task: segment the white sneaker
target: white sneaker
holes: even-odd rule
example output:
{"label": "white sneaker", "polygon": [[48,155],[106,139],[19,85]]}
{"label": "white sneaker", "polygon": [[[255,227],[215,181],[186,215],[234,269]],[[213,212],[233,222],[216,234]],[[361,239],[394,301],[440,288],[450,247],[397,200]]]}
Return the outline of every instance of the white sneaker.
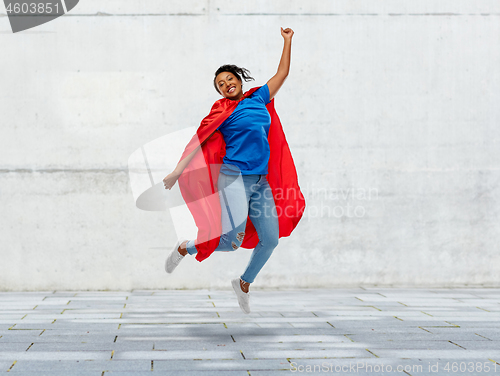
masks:
{"label": "white sneaker", "polygon": [[237,296],[239,305],[242,311],[247,314],[250,313],[250,307],[249,302],[250,296],[250,292],[246,293],[241,289],[240,282],[240,278],[236,278],[231,281],[232,285],[233,288]]}
{"label": "white sneaker", "polygon": [[174,248],[169,255],[166,260],[165,265],[165,269],[167,273],[172,273],[174,270],[184,258],[185,256],[180,254],[178,251],[179,246],[186,240],[178,240]]}

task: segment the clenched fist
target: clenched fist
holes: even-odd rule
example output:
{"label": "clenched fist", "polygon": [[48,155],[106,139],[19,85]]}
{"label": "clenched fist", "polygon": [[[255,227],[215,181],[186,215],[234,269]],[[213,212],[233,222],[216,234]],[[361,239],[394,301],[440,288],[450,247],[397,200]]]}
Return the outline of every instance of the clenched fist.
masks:
{"label": "clenched fist", "polygon": [[287,28],[285,29],[281,28],[281,34],[285,40],[291,40],[292,37],[294,33],[292,29],[291,28]]}

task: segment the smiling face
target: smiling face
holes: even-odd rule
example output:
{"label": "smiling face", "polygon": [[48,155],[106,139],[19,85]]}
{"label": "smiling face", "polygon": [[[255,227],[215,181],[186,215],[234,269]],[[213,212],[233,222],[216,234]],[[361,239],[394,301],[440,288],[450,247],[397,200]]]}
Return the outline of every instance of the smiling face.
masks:
{"label": "smiling face", "polygon": [[229,72],[221,72],[216,78],[216,84],[220,94],[224,97],[232,100],[236,100],[240,99],[243,95],[242,86],[242,82],[233,73]]}

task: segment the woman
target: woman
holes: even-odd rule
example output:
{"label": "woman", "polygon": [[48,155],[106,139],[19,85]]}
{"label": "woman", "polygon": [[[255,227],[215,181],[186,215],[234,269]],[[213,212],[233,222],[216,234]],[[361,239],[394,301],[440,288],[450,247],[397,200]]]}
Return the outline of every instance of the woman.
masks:
{"label": "woman", "polygon": [[[270,150],[268,138],[272,118],[266,107],[271,101],[283,84],[289,72],[293,30],[280,28],[284,41],[284,46],[277,73],[262,87],[243,93],[242,77],[245,81],[254,80],[248,74],[248,70],[232,65],[223,65],[215,72],[214,85],[219,94],[237,106],[217,129],[222,133],[226,147],[226,153],[218,176],[217,185],[220,200],[222,233],[216,251],[232,251],[237,249],[243,244],[248,215],[258,235],[258,243],[253,251],[245,271],[239,278],[232,280],[232,286],[238,298],[239,305],[243,312],[250,313],[249,300],[249,286],[267,261],[278,243],[280,235],[279,222],[272,190],[267,179]],[[193,255],[198,252],[194,240],[184,241],[177,244],[166,260],[166,271],[170,274],[187,254]],[[174,171],[163,179],[166,189],[171,189],[198,150],[197,148],[181,160]]]}

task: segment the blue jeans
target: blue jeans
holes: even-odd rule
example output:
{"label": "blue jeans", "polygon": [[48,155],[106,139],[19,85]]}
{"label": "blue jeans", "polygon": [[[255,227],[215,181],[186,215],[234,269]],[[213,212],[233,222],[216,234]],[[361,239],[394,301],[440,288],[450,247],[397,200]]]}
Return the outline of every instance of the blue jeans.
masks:
{"label": "blue jeans", "polygon": [[[220,172],[218,179],[218,189],[221,206],[221,217],[222,233],[219,244],[215,251],[234,251],[242,244],[248,215],[250,217],[259,237],[259,241],[252,253],[245,271],[240,277],[244,282],[253,283],[256,276],[270,257],[279,240],[279,223],[272,191],[265,175],[228,175]],[[194,240],[189,240],[187,244],[187,252],[192,255],[197,253]]]}

